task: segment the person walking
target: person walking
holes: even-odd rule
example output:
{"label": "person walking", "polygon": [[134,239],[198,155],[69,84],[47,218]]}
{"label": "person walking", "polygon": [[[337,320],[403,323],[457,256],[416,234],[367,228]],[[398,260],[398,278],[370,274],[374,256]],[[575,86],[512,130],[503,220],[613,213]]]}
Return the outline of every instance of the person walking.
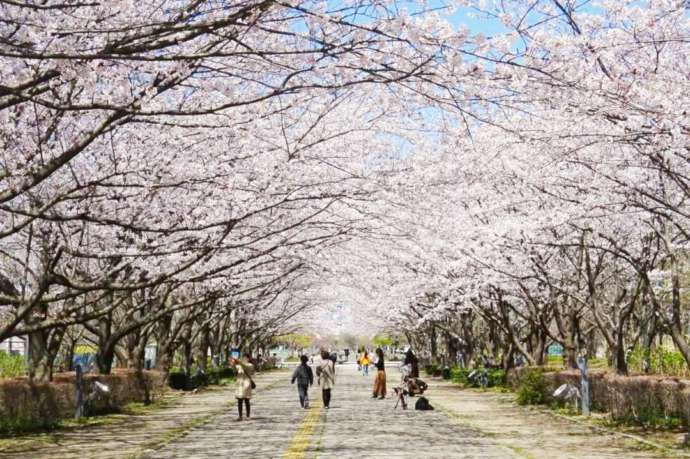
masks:
{"label": "person walking", "polygon": [[297,380],[298,393],[301,407],[305,409],[309,408],[308,391],[309,386],[313,385],[313,372],[311,368],[307,363],[309,358],[305,355],[300,356],[301,364],[297,367],[293,373],[291,383],[294,384]]}
{"label": "person walking", "polygon": [[360,361],[363,371],[363,375],[368,375],[368,368],[370,361],[368,353],[365,349],[361,358]]}
{"label": "person walking", "polygon": [[324,407],[329,410],[331,398],[331,392],[335,384],[335,365],[329,357],[329,353],[325,350],[321,352],[321,361],[319,365],[316,369],[318,379],[318,383],[322,390],[322,396]]}
{"label": "person walking", "polygon": [[383,350],[381,348],[377,348],[375,352],[377,358],[375,364],[377,370],[374,385],[372,398],[384,399],[386,394],[386,378],[384,356]]}
{"label": "person walking", "polygon": [[250,419],[251,410],[250,401],[252,396],[252,392],[255,387],[252,377],[255,373],[254,365],[251,362],[251,356],[246,353],[243,360],[232,358],[231,363],[235,368],[237,373],[236,382],[236,392],[235,396],[237,400],[238,412],[238,417],[237,421],[241,421],[243,418],[243,403],[246,411],[246,418]]}

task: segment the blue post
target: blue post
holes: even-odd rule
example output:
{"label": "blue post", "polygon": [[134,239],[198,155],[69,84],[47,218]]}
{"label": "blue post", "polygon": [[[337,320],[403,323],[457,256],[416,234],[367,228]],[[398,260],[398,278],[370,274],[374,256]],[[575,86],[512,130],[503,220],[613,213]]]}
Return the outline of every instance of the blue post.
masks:
{"label": "blue post", "polygon": [[75,418],[79,420],[82,416],[83,418],[84,410],[83,385],[83,374],[82,369],[80,364],[77,364],[75,368],[76,373],[75,384],[76,396],[75,394],[76,403],[76,407]]}
{"label": "blue post", "polygon": [[585,416],[589,416],[591,403],[590,398],[590,391],[588,373],[587,365],[587,361],[585,357],[578,357],[577,362],[578,367],[581,372],[581,384],[580,393],[581,395],[582,413]]}

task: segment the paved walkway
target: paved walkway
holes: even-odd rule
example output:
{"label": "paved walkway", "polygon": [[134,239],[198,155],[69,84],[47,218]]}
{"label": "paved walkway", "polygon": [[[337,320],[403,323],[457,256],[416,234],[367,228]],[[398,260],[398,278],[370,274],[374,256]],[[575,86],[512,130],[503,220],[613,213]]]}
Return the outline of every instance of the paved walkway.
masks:
{"label": "paved walkway", "polygon": [[[89,459],[93,458],[112,459],[120,458],[133,459],[145,457],[154,450],[184,434],[192,428],[218,418],[231,411],[235,412],[234,385],[229,387],[214,387],[196,394],[186,393],[177,399],[171,406],[142,415],[133,415],[112,416],[107,424],[22,437],[17,447],[12,447],[9,451],[0,449],[0,459]],[[285,371],[262,373],[256,379],[260,394],[271,394],[274,386],[278,383],[282,385],[287,375]]]}
{"label": "paved walkway", "polygon": [[433,401],[453,421],[465,427],[474,429],[491,438],[495,444],[511,451],[521,458],[548,459],[552,458],[567,459],[659,458],[675,457],[661,451],[652,449],[628,436],[606,431],[583,423],[579,423],[535,407],[524,407],[516,405],[514,393],[485,392],[477,390],[459,390],[457,386],[447,381],[433,381]]}
{"label": "paved walkway", "polygon": [[[373,375],[365,376],[358,373],[354,365],[338,365],[331,410],[322,409],[318,389],[311,390],[312,408],[306,411],[299,408],[296,388],[289,384],[289,371],[273,372],[261,375],[256,379],[258,390],[252,402],[252,419],[237,422],[232,388],[217,389],[199,394],[186,396],[175,406],[142,416],[132,416],[119,423],[52,435],[50,442],[11,452],[0,452],[0,458],[74,459],[101,458],[254,458],[415,458],[545,458],[644,458],[669,457],[649,450],[640,450],[639,445],[618,435],[606,435],[575,423],[514,405],[510,395],[464,391],[446,382],[432,380],[428,396],[436,411],[394,410],[394,399],[375,400],[370,397]],[[389,390],[399,377],[397,369],[389,369]]]}

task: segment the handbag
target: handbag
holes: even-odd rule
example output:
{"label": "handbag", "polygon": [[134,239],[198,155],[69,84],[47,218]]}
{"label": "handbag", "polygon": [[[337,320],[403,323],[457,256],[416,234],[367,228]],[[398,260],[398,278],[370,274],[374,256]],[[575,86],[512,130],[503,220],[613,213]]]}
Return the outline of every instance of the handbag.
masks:
{"label": "handbag", "polygon": [[255,389],[256,389],[257,386],[256,385],[252,378],[248,376],[248,377],[250,381],[250,385],[252,390]]}

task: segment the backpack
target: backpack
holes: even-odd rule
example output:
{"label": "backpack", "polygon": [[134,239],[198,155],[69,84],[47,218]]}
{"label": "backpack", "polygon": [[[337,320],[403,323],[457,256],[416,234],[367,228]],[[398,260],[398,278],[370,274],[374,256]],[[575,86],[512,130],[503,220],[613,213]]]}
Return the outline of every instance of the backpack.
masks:
{"label": "backpack", "polygon": [[428,399],[424,397],[419,397],[416,402],[415,405],[415,409],[418,410],[434,410],[433,406],[429,403]]}

